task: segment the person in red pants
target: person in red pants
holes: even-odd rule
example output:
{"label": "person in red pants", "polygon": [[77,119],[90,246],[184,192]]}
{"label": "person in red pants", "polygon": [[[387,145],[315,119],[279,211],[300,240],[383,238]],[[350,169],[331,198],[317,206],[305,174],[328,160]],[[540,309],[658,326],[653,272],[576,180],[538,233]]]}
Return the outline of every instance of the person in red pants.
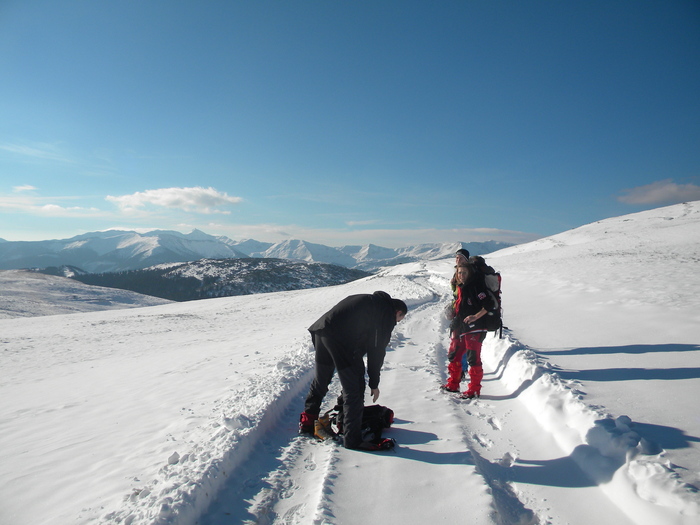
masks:
{"label": "person in red pants", "polygon": [[457,284],[457,298],[454,305],[454,317],[450,326],[453,336],[448,356],[448,381],[441,389],[452,392],[459,392],[462,375],[462,357],[466,354],[469,367],[468,371],[469,383],[467,390],[463,393],[463,397],[468,398],[479,397],[481,390],[481,381],[483,377],[483,370],[481,360],[481,347],[489,325],[489,318],[497,314],[498,310],[498,304],[494,297],[488,291],[482,275],[469,263],[458,266],[456,274]]}
{"label": "person in red pants", "polygon": [[[452,294],[452,301],[450,305],[450,310],[449,319],[454,319],[454,306],[458,297],[458,283],[456,269],[461,266],[468,265],[470,261],[470,254],[468,250],[461,248],[455,252],[455,272],[450,282]],[[450,353],[455,349],[458,342],[459,334],[451,333]],[[464,353],[462,360],[462,375],[464,376],[468,369],[468,363],[466,357],[466,353]]]}

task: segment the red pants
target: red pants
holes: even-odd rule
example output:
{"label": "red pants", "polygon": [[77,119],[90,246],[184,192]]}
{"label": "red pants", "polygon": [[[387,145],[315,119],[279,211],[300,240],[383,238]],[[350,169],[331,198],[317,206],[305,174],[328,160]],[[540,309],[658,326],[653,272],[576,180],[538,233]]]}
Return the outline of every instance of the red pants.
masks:
{"label": "red pants", "polygon": [[446,386],[450,390],[459,390],[462,374],[462,357],[466,353],[469,366],[468,372],[470,381],[467,393],[472,394],[479,394],[481,389],[481,380],[483,377],[483,371],[481,359],[481,353],[482,343],[486,334],[485,332],[473,332],[452,336],[448,357],[449,361],[448,370],[449,377]]}

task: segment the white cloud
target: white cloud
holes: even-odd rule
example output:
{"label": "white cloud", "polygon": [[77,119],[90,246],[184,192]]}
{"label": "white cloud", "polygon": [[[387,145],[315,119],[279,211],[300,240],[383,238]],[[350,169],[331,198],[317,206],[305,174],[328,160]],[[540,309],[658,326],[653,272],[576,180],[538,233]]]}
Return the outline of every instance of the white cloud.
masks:
{"label": "white cloud", "polygon": [[4,196],[0,195],[0,212],[11,213],[16,212],[49,217],[70,217],[79,218],[94,217],[104,215],[99,209],[92,207],[86,207],[74,206],[68,207],[50,203],[42,204],[41,199],[23,197],[19,196]]}
{"label": "white cloud", "polygon": [[316,229],[293,225],[257,224],[213,224],[195,226],[207,233],[215,235],[224,235],[234,240],[251,239],[267,242],[277,242],[289,239],[301,239],[311,242],[337,247],[347,245],[364,245],[370,243],[390,248],[397,248],[418,244],[450,242],[483,242],[492,240],[519,244],[536,240],[543,236],[526,232],[485,228],[463,229],[363,229],[349,231],[325,229]]}
{"label": "white cloud", "polygon": [[376,220],[365,220],[363,221],[348,221],[347,220],[346,225],[351,227],[364,226],[369,226],[373,224],[376,224],[380,221]]}
{"label": "white cloud", "polygon": [[691,183],[687,184],[675,184],[672,179],[667,179],[647,185],[625,190],[625,195],[618,197],[618,201],[628,204],[676,204],[689,201],[700,200],[700,187]]}
{"label": "white cloud", "polygon": [[231,197],[224,192],[220,192],[211,187],[207,188],[199,187],[192,187],[188,188],[167,188],[152,190],[121,196],[107,196],[106,200],[115,203],[125,212],[130,212],[142,209],[148,205],[179,209],[189,212],[205,214],[221,213],[226,214],[231,212],[219,210],[218,207],[241,203],[242,199],[238,197]]}
{"label": "white cloud", "polygon": [[14,186],[13,189],[14,192],[20,192],[37,190],[37,188],[33,186],[29,185],[22,185],[20,186]]}
{"label": "white cloud", "polygon": [[30,146],[11,143],[7,143],[3,144],[0,144],[0,150],[8,152],[13,154],[31,158],[57,161],[64,162],[72,162],[55,144],[43,143],[38,143]]}
{"label": "white cloud", "polygon": [[67,217],[80,218],[100,216],[104,214],[97,208],[73,207],[65,207],[53,204],[49,204],[36,208],[36,212],[39,214],[51,217]]}

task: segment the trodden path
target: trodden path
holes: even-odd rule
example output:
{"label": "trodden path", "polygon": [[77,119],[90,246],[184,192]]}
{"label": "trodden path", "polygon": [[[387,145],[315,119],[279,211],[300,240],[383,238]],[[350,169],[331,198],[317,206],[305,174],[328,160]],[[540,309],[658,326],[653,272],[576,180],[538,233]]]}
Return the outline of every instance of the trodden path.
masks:
{"label": "trodden path", "polygon": [[[445,378],[447,337],[442,316],[445,301],[436,290],[435,300],[413,307],[407,319],[396,328],[382,374],[380,403],[395,410],[396,422],[386,435],[397,439],[398,447],[390,452],[369,453],[345,450],[332,443],[323,443],[295,435],[304,394],[297,396],[282,414],[278,426],[263,437],[235,473],[229,473],[229,480],[198,524],[204,525],[227,525],[239,523],[282,524],[448,523],[497,524],[568,524],[613,523],[621,525],[633,524],[541,427],[515,393],[501,382],[502,363],[485,363],[485,377],[481,400],[463,400],[438,390]],[[330,405],[339,388],[335,380],[326,401]],[[484,347],[485,354],[495,340],[490,334]],[[422,284],[432,289],[429,277]]]}

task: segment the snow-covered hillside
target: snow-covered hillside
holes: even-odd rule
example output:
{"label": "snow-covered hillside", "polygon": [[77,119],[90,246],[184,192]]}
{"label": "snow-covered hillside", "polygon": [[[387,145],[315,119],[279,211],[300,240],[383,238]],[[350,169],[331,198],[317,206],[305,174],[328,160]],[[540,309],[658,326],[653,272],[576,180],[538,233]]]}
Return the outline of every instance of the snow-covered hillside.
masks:
{"label": "snow-covered hillside", "polygon": [[[241,258],[237,259],[202,259],[192,262],[157,265],[146,269],[111,273],[86,273],[75,275],[74,279],[86,284],[131,290],[136,292],[170,300],[181,301],[292,290],[342,284],[371,275],[367,272],[340,266],[321,263],[308,263],[296,260],[280,259]],[[70,274],[71,268],[51,269],[45,271]]]}
{"label": "snow-covered hillside", "polygon": [[0,319],[20,317],[31,317],[130,308],[166,304],[171,301],[123,290],[86,285],[68,278],[51,276],[24,270],[0,270]]}
{"label": "snow-covered hillside", "polygon": [[[700,245],[700,201],[609,220],[494,254],[487,259],[503,273],[506,339],[488,337],[484,347],[485,377],[482,399],[465,401],[437,390],[445,378],[448,336],[442,311],[448,299],[452,261],[417,262],[387,269],[375,276],[334,287],[188,302],[137,309],[0,321],[0,523],[13,525],[87,523],[221,525],[235,523],[321,524],[470,522],[476,524],[695,524],[700,522],[700,420],[694,401],[700,391]],[[381,289],[407,301],[411,311],[394,332],[382,375],[380,403],[395,409],[397,421],[386,433],[398,441],[396,450],[379,454],[351,451],[296,436],[297,421],[314,362],[306,327],[345,295]],[[327,401],[329,408],[338,389],[335,383]]]}

